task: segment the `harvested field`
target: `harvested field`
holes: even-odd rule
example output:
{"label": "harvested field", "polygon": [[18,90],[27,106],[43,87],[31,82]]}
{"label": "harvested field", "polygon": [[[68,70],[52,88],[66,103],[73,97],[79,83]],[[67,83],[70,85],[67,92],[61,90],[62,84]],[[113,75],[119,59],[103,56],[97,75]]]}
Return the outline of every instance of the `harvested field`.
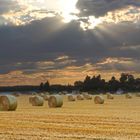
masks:
{"label": "harvested field", "polygon": [[0,112],[0,140],[60,140],[140,140],[140,98],[133,95],[133,97],[131,100],[127,100],[124,95],[115,95],[113,100],[107,100],[105,94],[104,97],[105,101],[104,104],[95,104],[93,99],[91,100],[87,100],[71,102],[67,102],[67,96],[64,96],[64,103],[62,108],[48,108],[48,102],[46,101],[43,106],[32,106],[29,102],[29,95],[22,95],[17,98],[18,102],[18,107],[16,111],[8,112]]}

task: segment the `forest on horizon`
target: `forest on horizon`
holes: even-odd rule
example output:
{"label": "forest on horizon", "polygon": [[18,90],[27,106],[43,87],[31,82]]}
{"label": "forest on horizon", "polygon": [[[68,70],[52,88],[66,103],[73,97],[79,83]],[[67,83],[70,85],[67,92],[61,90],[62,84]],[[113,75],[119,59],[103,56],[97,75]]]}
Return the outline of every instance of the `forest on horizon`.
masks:
{"label": "forest on horizon", "polygon": [[90,77],[91,76],[86,76],[84,80],[82,81],[76,81],[75,80],[74,85],[60,85],[62,84],[50,85],[50,84],[48,80],[46,80],[46,83],[40,83],[40,85],[36,86],[28,85],[22,86],[15,86],[11,87],[7,86],[3,87],[0,87],[0,92],[16,91],[25,92],[31,91],[40,92],[46,92],[44,91],[53,92],[57,92],[66,91],[71,92],[75,90],[78,91],[86,91],[91,92],[89,91],[100,92],[110,92],[114,93],[119,90],[121,90],[125,92],[140,92],[140,78],[135,78],[132,74],[122,73],[119,79],[116,79],[115,75],[114,77],[113,75],[109,81],[105,81],[99,73],[99,75]]}

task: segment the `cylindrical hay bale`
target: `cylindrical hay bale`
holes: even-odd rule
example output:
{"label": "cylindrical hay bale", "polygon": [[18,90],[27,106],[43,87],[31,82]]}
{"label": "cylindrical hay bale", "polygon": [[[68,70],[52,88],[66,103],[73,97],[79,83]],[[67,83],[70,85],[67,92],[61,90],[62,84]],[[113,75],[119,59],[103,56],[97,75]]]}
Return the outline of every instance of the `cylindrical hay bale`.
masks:
{"label": "cylindrical hay bale", "polygon": [[107,99],[114,99],[113,95],[109,93],[107,93]]}
{"label": "cylindrical hay bale", "polygon": [[51,95],[45,94],[44,93],[44,98],[43,96],[44,100],[48,101],[50,96]]}
{"label": "cylindrical hay bale", "polygon": [[48,104],[50,108],[62,107],[63,103],[63,97],[60,95],[52,95],[49,97]]}
{"label": "cylindrical hay bale", "polygon": [[37,93],[36,92],[32,92],[31,95],[37,95]]}
{"label": "cylindrical hay bale", "polygon": [[76,100],[74,95],[68,95],[68,101],[75,101]]}
{"label": "cylindrical hay bale", "polygon": [[44,97],[44,93],[39,93],[39,96]]}
{"label": "cylindrical hay bale", "polygon": [[102,96],[96,95],[98,96],[95,96],[94,100],[95,104],[104,104],[104,100],[103,96]]}
{"label": "cylindrical hay bale", "polygon": [[91,95],[87,93],[84,93],[82,94],[86,100],[91,100],[92,99],[92,95]]}
{"label": "cylindrical hay bale", "polygon": [[63,92],[59,92],[58,95],[63,95]]}
{"label": "cylindrical hay bale", "polygon": [[40,96],[36,95],[36,96],[29,97],[29,103],[33,104],[31,105],[34,106],[43,106],[44,102],[44,99]]}
{"label": "cylindrical hay bale", "polygon": [[44,92],[44,95],[50,95],[50,93],[48,92]]}
{"label": "cylindrical hay bale", "polygon": [[92,100],[92,95],[88,94],[89,95],[85,98],[88,100]]}
{"label": "cylindrical hay bale", "polygon": [[84,100],[84,96],[80,94],[78,95],[77,96],[77,100]]}
{"label": "cylindrical hay bale", "polygon": [[17,107],[17,100],[15,96],[9,95],[4,95],[0,96],[0,111],[15,111]]}
{"label": "cylindrical hay bale", "polygon": [[140,97],[140,93],[136,93],[136,97]]}
{"label": "cylindrical hay bale", "polygon": [[132,98],[132,94],[129,93],[125,95],[126,99],[131,99]]}
{"label": "cylindrical hay bale", "polygon": [[63,91],[62,93],[63,95],[67,95],[69,93],[67,91]]}

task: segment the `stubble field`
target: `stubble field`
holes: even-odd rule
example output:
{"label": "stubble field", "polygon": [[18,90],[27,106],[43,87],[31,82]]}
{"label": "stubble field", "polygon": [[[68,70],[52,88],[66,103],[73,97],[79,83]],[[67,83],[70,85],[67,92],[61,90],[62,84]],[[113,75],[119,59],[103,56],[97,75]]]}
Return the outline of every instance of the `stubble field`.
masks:
{"label": "stubble field", "polygon": [[104,94],[105,103],[101,105],[97,104],[94,104],[94,100],[86,100],[82,101],[68,102],[66,96],[64,96],[64,103],[62,108],[48,108],[48,103],[46,100],[44,106],[40,107],[31,106],[28,101],[29,95],[22,95],[16,99],[18,99],[18,107],[16,111],[8,112],[0,112],[0,140],[62,140],[121,140],[140,140],[140,98],[135,96],[131,99],[126,99],[124,95],[115,95],[114,100],[108,100]]}

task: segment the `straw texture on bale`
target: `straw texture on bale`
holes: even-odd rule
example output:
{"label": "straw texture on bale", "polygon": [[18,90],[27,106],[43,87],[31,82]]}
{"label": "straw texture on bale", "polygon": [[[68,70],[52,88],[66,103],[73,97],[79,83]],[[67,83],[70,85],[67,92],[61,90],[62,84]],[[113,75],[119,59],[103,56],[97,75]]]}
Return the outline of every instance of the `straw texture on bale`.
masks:
{"label": "straw texture on bale", "polygon": [[96,97],[95,95],[94,102],[96,104],[104,104],[104,100],[103,96],[101,96],[97,95]]}
{"label": "straw texture on bale", "polygon": [[68,101],[75,101],[76,100],[74,95],[68,95]]}
{"label": "straw texture on bale", "polygon": [[29,97],[29,103],[33,104],[31,105],[34,106],[43,106],[44,102],[44,100],[41,96],[35,95],[37,96],[33,96]]}
{"label": "straw texture on bale", "polygon": [[11,95],[4,95],[0,96],[0,111],[15,111],[17,107],[17,100],[15,96]]}
{"label": "straw texture on bale", "polygon": [[91,95],[87,93],[84,93],[82,94],[86,100],[91,100],[92,99],[92,95]]}
{"label": "straw texture on bale", "polygon": [[63,97],[60,95],[51,95],[49,98],[48,102],[48,106],[51,108],[62,107],[63,103]]}
{"label": "straw texture on bale", "polygon": [[126,99],[131,99],[132,98],[132,94],[129,93],[125,95]]}
{"label": "straw texture on bale", "polygon": [[109,93],[107,93],[107,99],[114,99],[113,95]]}
{"label": "straw texture on bale", "polygon": [[44,92],[44,95],[50,95],[50,93],[48,92]]}
{"label": "straw texture on bale", "polygon": [[42,97],[44,97],[44,93],[42,93],[38,94]]}
{"label": "straw texture on bale", "polygon": [[59,92],[58,95],[63,95],[63,92]]}
{"label": "straw texture on bale", "polygon": [[32,95],[37,95],[37,93],[36,92],[32,92]]}
{"label": "straw texture on bale", "polygon": [[77,96],[77,100],[84,100],[84,96],[80,94],[78,95]]}

